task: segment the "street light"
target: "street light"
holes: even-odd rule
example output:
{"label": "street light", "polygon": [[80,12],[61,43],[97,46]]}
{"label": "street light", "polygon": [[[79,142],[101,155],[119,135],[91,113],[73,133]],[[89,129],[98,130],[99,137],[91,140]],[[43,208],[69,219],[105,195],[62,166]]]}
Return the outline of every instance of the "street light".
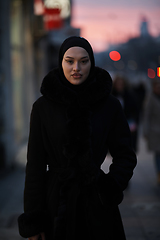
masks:
{"label": "street light", "polygon": [[157,76],[160,77],[160,67],[157,67]]}
{"label": "street light", "polygon": [[109,58],[110,56],[111,60],[115,61],[119,61],[121,58],[121,56],[119,52],[117,51],[111,51],[109,54]]}
{"label": "street light", "polygon": [[155,79],[156,74],[154,70],[150,68],[148,68],[148,77],[153,79],[154,77]]}

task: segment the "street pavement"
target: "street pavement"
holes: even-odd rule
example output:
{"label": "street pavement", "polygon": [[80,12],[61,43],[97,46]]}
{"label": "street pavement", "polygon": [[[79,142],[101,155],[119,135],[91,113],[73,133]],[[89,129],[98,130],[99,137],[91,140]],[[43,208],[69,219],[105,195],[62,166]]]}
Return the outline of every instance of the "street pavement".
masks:
{"label": "street pavement", "polygon": [[[136,167],[134,171],[134,174],[130,182],[128,187],[124,193],[124,198],[123,202],[119,206],[122,218],[127,240],[160,240],[160,185],[157,184],[157,177],[155,168],[154,163],[154,158],[153,153],[147,151],[147,147],[145,142],[143,138],[139,138],[139,150],[137,154],[138,162]],[[106,161],[102,167],[106,173],[110,163]]]}
{"label": "street pavement", "polygon": [[[140,137],[139,142],[139,150],[137,155],[138,159],[138,163],[133,176],[128,187],[124,193],[124,199],[120,206],[120,210],[123,222],[127,240],[160,240],[160,186],[157,185],[156,178],[156,173],[153,158],[153,153],[148,152],[144,139]],[[0,172],[0,240],[21,240],[23,239],[19,236],[17,224],[17,218],[23,211],[23,197],[24,179],[25,173],[26,151],[26,146],[24,145],[19,152],[16,158],[16,166],[18,166],[13,169],[7,170]],[[106,173],[108,170],[108,168],[111,161],[110,157],[108,157],[102,166],[102,168]],[[107,225],[106,230],[107,232]]]}

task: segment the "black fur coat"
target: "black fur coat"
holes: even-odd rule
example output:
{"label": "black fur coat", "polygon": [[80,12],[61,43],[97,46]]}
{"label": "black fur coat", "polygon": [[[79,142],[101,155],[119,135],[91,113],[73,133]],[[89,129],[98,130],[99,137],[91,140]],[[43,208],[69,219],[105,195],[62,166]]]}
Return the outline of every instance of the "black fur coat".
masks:
{"label": "black fur coat", "polygon": [[[82,239],[87,240],[108,239],[112,240],[125,239],[122,223],[118,208],[118,204],[123,200],[123,192],[132,176],[134,167],[136,166],[136,157],[131,146],[131,138],[129,128],[119,101],[110,94],[112,86],[112,81],[108,72],[96,67],[95,79],[93,79],[83,92],[77,93],[66,87],[62,84],[59,78],[58,69],[54,69],[44,78],[41,89],[42,96],[34,103],[31,115],[30,132],[28,147],[25,185],[24,196],[24,213],[18,219],[20,235],[24,237],[29,237],[45,231],[47,240],[56,240],[60,239],[67,240],[78,240]],[[106,175],[100,168],[108,152],[109,151],[113,159],[109,171]]]}

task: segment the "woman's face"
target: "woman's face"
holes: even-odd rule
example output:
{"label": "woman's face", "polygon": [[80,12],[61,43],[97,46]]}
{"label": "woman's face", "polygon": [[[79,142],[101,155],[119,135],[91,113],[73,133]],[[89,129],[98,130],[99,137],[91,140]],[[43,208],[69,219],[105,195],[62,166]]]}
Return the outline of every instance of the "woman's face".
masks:
{"label": "woman's face", "polygon": [[63,57],[62,64],[63,71],[66,78],[71,84],[75,85],[79,85],[84,82],[87,78],[89,74],[91,66],[91,62],[87,51],[83,48],[79,47],[70,47],[65,53]]}

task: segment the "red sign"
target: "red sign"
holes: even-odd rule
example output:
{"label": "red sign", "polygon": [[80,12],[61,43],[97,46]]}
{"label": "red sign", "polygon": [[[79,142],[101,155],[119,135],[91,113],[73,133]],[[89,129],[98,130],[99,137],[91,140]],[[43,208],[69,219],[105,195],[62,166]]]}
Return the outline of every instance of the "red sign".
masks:
{"label": "red sign", "polygon": [[63,25],[63,21],[60,15],[61,10],[60,9],[52,8],[45,8],[44,15],[44,19],[45,29],[47,30],[58,29],[62,27]]}

